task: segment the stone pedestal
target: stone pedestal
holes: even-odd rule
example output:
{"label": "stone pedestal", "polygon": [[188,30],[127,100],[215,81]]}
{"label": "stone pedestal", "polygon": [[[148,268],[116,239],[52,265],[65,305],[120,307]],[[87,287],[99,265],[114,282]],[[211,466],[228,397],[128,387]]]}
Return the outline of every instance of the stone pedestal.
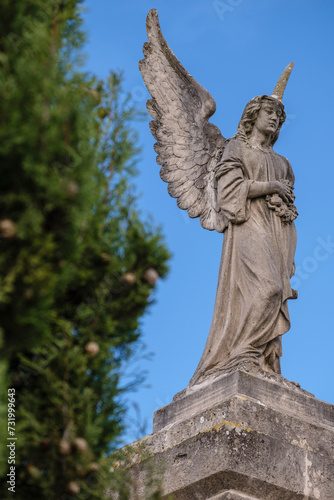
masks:
{"label": "stone pedestal", "polygon": [[[154,432],[137,443],[153,456],[153,463],[157,470],[163,468],[163,489],[165,495],[172,494],[175,500],[334,500],[334,406],[321,401],[282,378],[264,378],[242,371],[236,371],[178,399],[154,413]],[[140,480],[144,480],[145,468],[142,469]]]}

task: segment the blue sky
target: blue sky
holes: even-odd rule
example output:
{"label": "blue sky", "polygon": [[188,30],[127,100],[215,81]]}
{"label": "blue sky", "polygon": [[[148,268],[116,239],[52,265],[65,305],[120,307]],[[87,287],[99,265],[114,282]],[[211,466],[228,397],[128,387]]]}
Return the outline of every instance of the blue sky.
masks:
{"label": "blue sky", "polygon": [[[334,194],[333,122],[334,112],[334,3],[330,0],[248,0],[136,1],[86,0],[85,25],[88,32],[86,68],[101,77],[107,76],[110,70],[124,70],[125,87],[139,107],[144,109],[148,95],[138,69],[138,60],[142,58],[142,45],[146,41],[145,18],[150,8],[157,8],[163,33],[172,50],[186,68],[213,96],[217,104],[217,110],[211,121],[219,127],[225,137],[234,135],[245,104],[256,95],[271,93],[281,72],[289,62],[294,61],[295,65],[284,96],[287,119],[274,150],[290,159],[296,177],[295,194],[299,216],[296,222],[298,241],[296,256],[297,273],[291,284],[299,290],[299,300],[290,302],[291,329],[283,338],[282,372],[286,378],[300,383],[302,387],[324,401],[334,403],[334,283]],[[200,359],[211,323],[222,243],[222,235],[204,230],[197,220],[190,220],[167,193],[167,185],[161,181],[153,149],[154,140],[150,133],[148,121],[136,125],[143,150],[136,182],[140,196],[139,205],[144,214],[152,213],[157,223],[161,223],[168,247],[173,254],[168,278],[159,282],[154,295],[155,303],[142,321],[143,338],[149,351],[155,353],[152,362],[140,361],[137,369],[148,369],[147,385],[129,397],[139,406],[142,422],[147,421],[147,432],[151,432],[153,411],[170,402],[175,393],[186,387]],[[135,427],[130,427],[125,439],[130,441],[138,437]]]}

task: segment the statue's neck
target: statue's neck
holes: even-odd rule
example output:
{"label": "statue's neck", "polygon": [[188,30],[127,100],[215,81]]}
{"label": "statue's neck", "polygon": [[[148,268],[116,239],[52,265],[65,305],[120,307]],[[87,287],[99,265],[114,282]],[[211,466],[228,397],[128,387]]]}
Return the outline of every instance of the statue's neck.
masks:
{"label": "statue's neck", "polygon": [[272,135],[270,134],[266,134],[263,132],[254,127],[249,137],[248,138],[248,142],[253,146],[265,151],[268,151],[272,149]]}

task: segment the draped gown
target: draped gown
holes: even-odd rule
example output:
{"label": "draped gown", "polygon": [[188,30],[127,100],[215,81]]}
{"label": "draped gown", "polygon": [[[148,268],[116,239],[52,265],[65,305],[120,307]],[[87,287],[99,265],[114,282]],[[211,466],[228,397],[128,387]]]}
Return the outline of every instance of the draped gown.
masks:
{"label": "draped gown", "polygon": [[[294,175],[289,161],[272,150],[266,151],[254,147],[240,139],[232,139],[226,146],[221,160],[217,166],[216,175],[218,186],[218,202],[229,223],[224,235],[223,247],[213,318],[206,345],[201,359],[189,386],[197,384],[213,373],[224,371],[231,371],[245,362],[251,362],[270,372],[280,372],[279,358],[282,354],[281,349],[281,336],[289,330],[290,323],[287,300],[295,297],[290,284],[290,279],[294,272],[294,256],[296,245],[296,232],[294,223],[287,223],[273,210],[269,207],[265,196],[249,199],[248,194],[252,182],[262,182],[287,180],[294,184]],[[278,368],[273,366],[268,362],[270,351],[278,358]]]}

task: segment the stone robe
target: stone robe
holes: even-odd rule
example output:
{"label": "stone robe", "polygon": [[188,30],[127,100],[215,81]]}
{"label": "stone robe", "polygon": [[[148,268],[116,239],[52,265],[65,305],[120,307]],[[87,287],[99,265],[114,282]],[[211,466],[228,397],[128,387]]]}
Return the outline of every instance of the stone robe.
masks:
{"label": "stone robe", "polygon": [[[294,223],[285,223],[279,215],[269,207],[265,196],[249,199],[248,194],[252,182],[264,182],[287,179],[294,184],[294,176],[290,163],[271,149],[267,152],[254,147],[240,139],[232,139],[227,145],[216,171],[218,186],[218,202],[228,220],[228,226],[224,234],[223,247],[213,319],[205,348],[201,360],[191,381],[190,386],[200,382],[213,373],[232,370],[242,363],[250,361],[268,371],[280,373],[279,356],[281,356],[281,336],[290,329],[290,323],[287,300],[295,297],[290,284],[290,279],[294,272],[294,256],[296,244],[296,232]],[[278,361],[275,369],[268,360],[271,352]]]}

